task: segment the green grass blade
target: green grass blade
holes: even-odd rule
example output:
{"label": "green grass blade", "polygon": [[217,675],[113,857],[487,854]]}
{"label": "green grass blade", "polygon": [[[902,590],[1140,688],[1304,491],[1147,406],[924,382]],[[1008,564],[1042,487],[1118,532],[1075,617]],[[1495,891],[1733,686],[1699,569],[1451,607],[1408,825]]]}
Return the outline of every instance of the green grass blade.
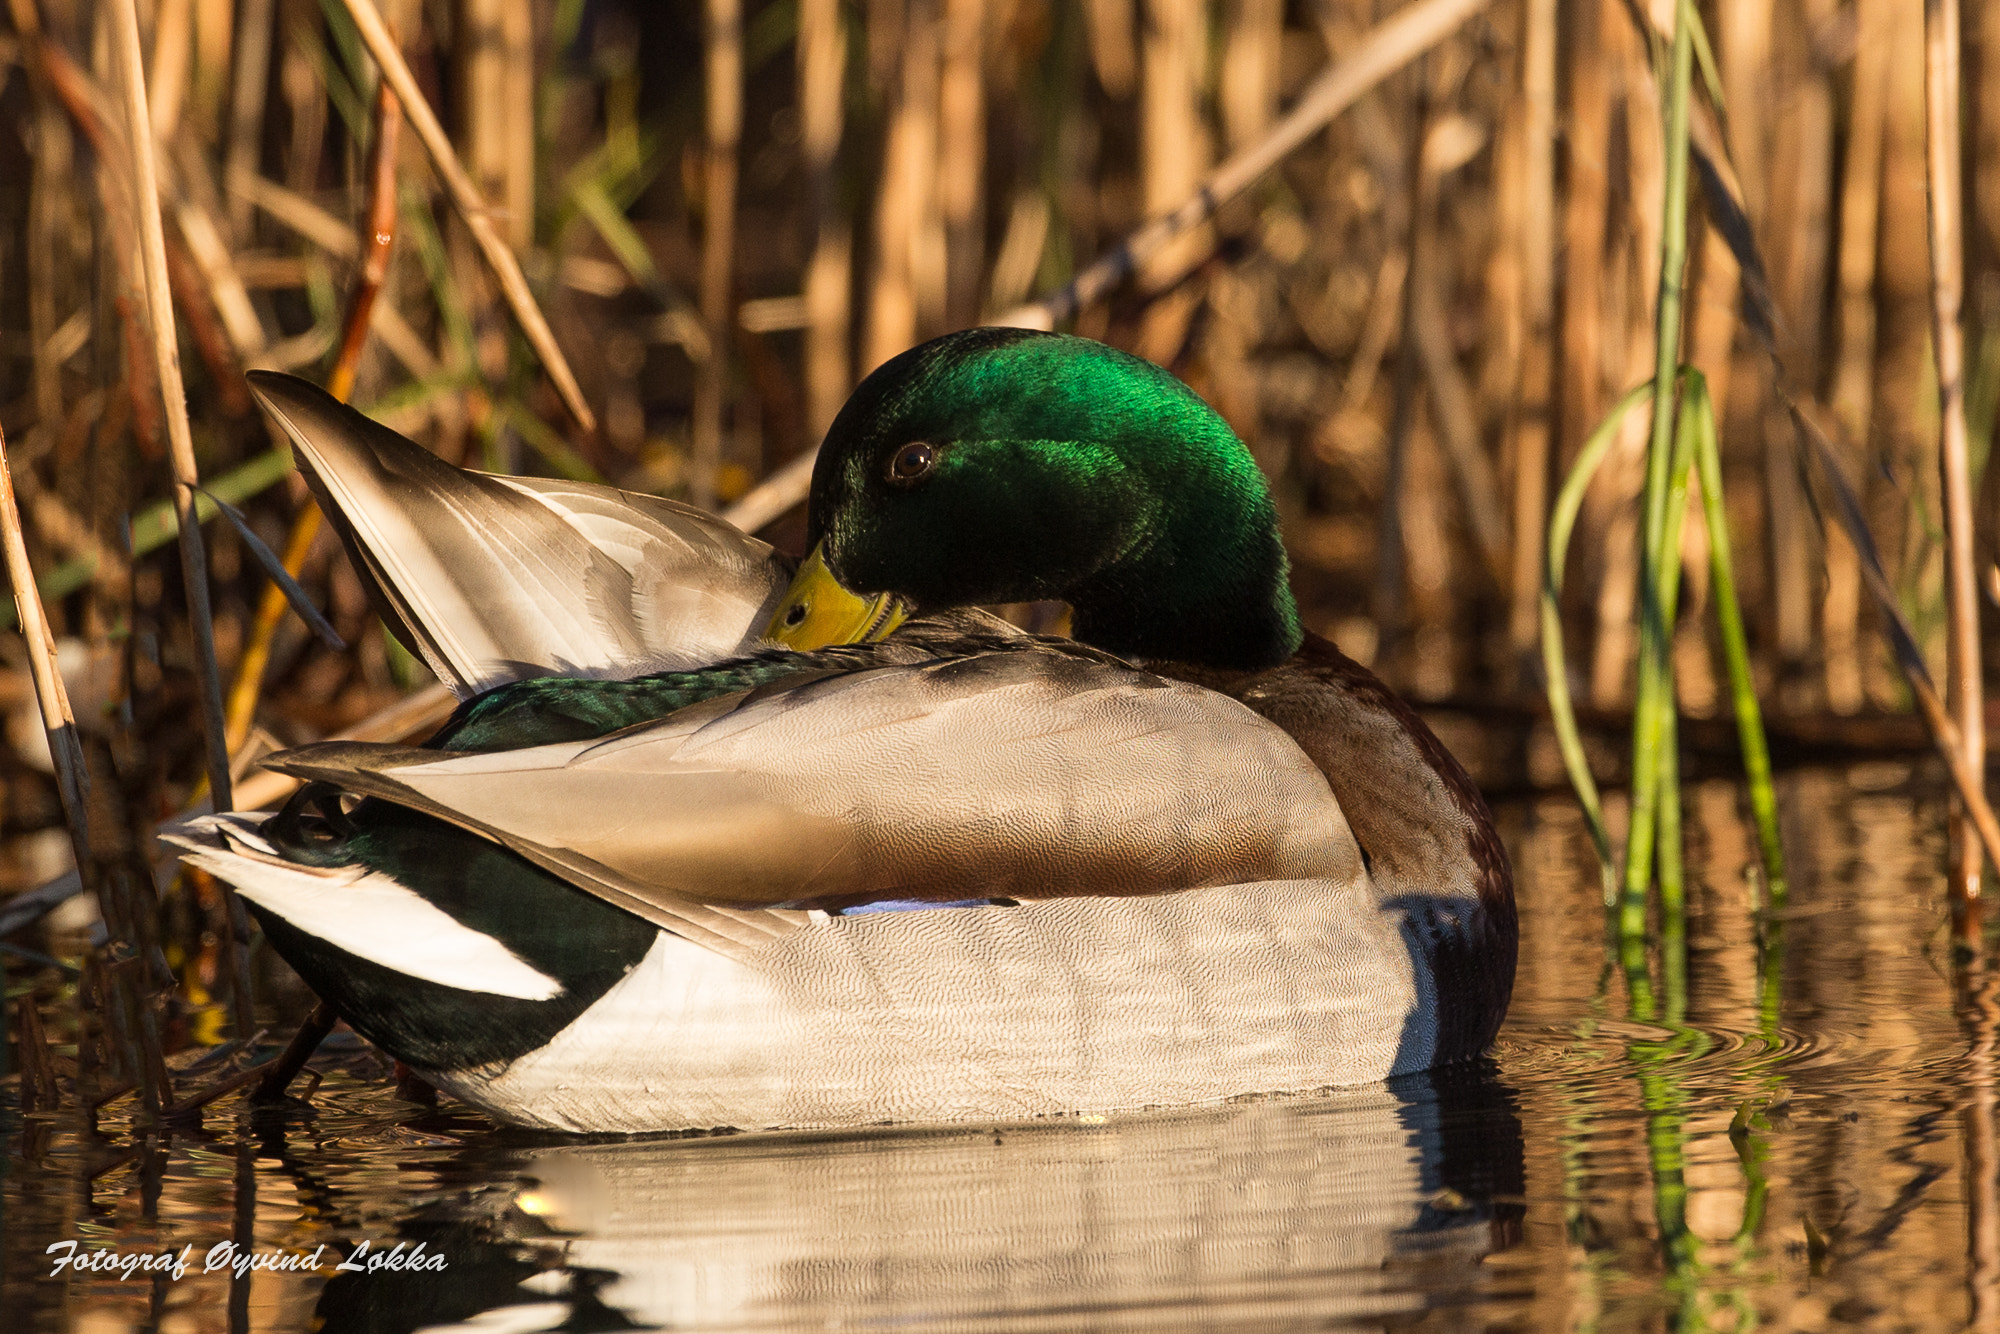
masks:
{"label": "green grass blade", "polygon": [[[1660,616],[1663,633],[1660,645],[1663,697],[1661,704],[1660,782],[1656,800],[1656,857],[1663,921],[1669,936],[1684,932],[1685,900],[1677,739],[1677,714],[1671,656],[1673,629],[1677,622],[1681,572],[1681,540],[1697,446],[1692,423],[1685,409],[1679,414],[1670,473],[1665,521],[1652,561],[1658,576]],[[1703,379],[1699,372],[1687,367],[1681,371],[1683,394]]]}
{"label": "green grass blade", "polygon": [[571,199],[579,215],[592,226],[630,277],[665,311],[693,310],[692,303],[661,274],[646,243],[599,180],[587,177],[575,181],[571,190]]}
{"label": "green grass blade", "polygon": [[[294,28],[294,43],[303,51],[319,75],[328,98],[355,144],[365,149],[372,132],[365,81],[355,79],[349,72],[370,67],[362,52],[358,35],[341,5],[321,0],[321,9],[326,22],[325,37],[308,21],[301,21]],[[327,46],[330,40],[339,51],[341,59],[337,60]]]}
{"label": "green grass blade", "polygon": [[[1672,706],[1671,672],[1667,649],[1672,627],[1663,617],[1661,571],[1658,563],[1666,523],[1674,444],[1675,394],[1659,393],[1653,399],[1644,500],[1644,529],[1640,583],[1640,655],[1633,739],[1631,813],[1619,923],[1621,935],[1644,935],[1646,891],[1653,872],[1664,716]],[[1678,362],[1681,336],[1688,196],[1689,128],[1693,58],[1692,30],[1683,5],[1677,11],[1670,63],[1665,133],[1665,187],[1662,207],[1661,256],[1657,306],[1655,384],[1671,385]]]}
{"label": "green grass blade", "polygon": [[1678,717],[1672,657],[1672,638],[1677,619],[1682,566],[1681,543],[1697,449],[1694,426],[1685,406],[1687,394],[1704,380],[1698,371],[1686,367],[1680,372],[1683,406],[1677,420],[1664,525],[1658,548],[1650,555],[1658,578],[1661,633],[1660,644],[1658,787],[1656,797],[1656,868],[1660,891],[1661,947],[1665,1022],[1674,1026],[1684,1021],[1687,999],[1685,879],[1678,756]]}
{"label": "green grass blade", "polygon": [[1990,320],[1982,326],[1978,350],[1965,392],[1965,404],[1970,450],[1970,481],[1976,494],[1988,462],[1995,425],[2000,423],[2000,320]]}
{"label": "green grass blade", "polygon": [[1670,703],[1663,716],[1659,762],[1660,780],[1657,798],[1656,862],[1660,896],[1660,954],[1664,1002],[1663,1022],[1673,1026],[1685,1021],[1688,996],[1687,973],[1685,889],[1678,756],[1678,719]]}
{"label": "green grass blade", "polygon": [[1541,636],[1544,668],[1552,721],[1566,771],[1575,790],[1600,861],[1608,908],[1616,896],[1616,862],[1603,814],[1601,798],[1585,756],[1569,690],[1567,663],[1560,617],[1560,603],[1569,541],[1589,484],[1609,450],[1627,413],[1650,397],[1653,388],[1649,381],[1625,393],[1586,439],[1560,489],[1551,511],[1541,605]]}
{"label": "green grass blade", "polygon": [[1699,488],[1707,525],[1713,597],[1751,803],[1763,859],[1770,909],[1782,906],[1786,890],[1786,874],[1768,744],[1762,719],[1734,576],[1723,494],[1717,423],[1705,382],[1695,386],[1682,410],[1694,422]]}
{"label": "green grass blade", "polygon": [[1726,118],[1726,102],[1718,64],[1703,21],[1694,0],[1682,0],[1679,19],[1689,27],[1692,37],[1695,59],[1703,80],[1705,90],[1713,107]]}

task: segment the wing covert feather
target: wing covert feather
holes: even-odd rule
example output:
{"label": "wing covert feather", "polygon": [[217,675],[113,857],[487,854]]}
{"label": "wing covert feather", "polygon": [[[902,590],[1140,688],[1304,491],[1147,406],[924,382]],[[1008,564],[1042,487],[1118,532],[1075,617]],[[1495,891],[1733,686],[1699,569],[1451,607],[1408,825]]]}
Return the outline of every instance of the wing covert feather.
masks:
{"label": "wing covert feather", "polygon": [[1125,667],[1034,648],[982,652],[914,667],[872,668],[723,697],[602,739],[479,755],[333,744],[287,752],[272,767],[397,799],[492,836],[583,887],[615,899],[739,908],[840,908],[876,901],[1157,893],[1226,883],[1327,878],[1344,884],[1365,875],[1353,837],[1325,779],[1285,733],[1229,697]]}
{"label": "wing covert feather", "polygon": [[496,476],[458,469],[299,379],[253,372],[252,385],[289,437],[315,495],[333,522],[385,621],[462,697],[531,676],[620,677],[703,666],[748,650],[783,590],[788,574],[767,545],[700,511],[668,501],[589,484]]}

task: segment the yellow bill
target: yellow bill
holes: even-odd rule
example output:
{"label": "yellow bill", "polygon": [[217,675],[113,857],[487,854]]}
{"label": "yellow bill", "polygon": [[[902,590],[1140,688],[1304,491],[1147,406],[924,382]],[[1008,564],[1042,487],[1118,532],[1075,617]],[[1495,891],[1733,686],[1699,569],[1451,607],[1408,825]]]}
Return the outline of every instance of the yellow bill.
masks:
{"label": "yellow bill", "polygon": [[888,593],[865,597],[849,591],[833,577],[825,564],[822,544],[803,562],[765,630],[764,637],[798,651],[808,651],[830,645],[878,641],[908,620],[909,609],[902,600]]}

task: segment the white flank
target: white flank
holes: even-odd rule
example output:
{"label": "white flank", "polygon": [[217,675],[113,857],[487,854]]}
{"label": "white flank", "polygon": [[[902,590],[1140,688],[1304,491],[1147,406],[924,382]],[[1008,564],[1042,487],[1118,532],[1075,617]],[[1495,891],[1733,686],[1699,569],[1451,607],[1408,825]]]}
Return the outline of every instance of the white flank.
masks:
{"label": "white flank", "polygon": [[[317,868],[292,865],[244,851],[224,850],[210,841],[217,826],[212,819],[193,822],[168,839],[189,850],[184,859],[233,884],[246,898],[312,936],[386,968],[454,989],[539,1001],[562,994],[562,984],[527,963],[496,939],[470,928],[388,876],[354,867]],[[232,839],[242,831],[224,826]]]}
{"label": "white flank", "polygon": [[749,967],[663,931],[644,959],[547,1045],[503,1065],[419,1072],[430,1082],[515,1124],[568,1132],[640,1132],[691,1127],[798,1128],[988,1120],[1212,1102],[1240,1094],[1358,1084],[1429,1066],[1434,1056],[1436,995],[1429,970],[1403,933],[1404,915],[1375,906],[1372,888],[1300,879],[1216,887],[1167,895],[1027,901],[1015,908],[952,908],[825,918],[763,946]]}

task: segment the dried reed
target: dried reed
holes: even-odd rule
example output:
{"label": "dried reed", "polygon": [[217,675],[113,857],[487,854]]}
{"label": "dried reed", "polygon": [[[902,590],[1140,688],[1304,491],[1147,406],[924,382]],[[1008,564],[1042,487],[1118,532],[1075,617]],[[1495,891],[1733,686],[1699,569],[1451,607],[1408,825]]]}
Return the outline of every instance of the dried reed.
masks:
{"label": "dried reed", "polygon": [[[1964,376],[1965,361],[1962,324],[1963,262],[1959,63],[1959,15],[1956,0],[1926,0],[1926,89],[1933,342],[1938,383],[1941,465],[1948,550],[1949,648],[1948,691],[1966,765],[1984,786],[1986,763],[1984,703]],[[1967,835],[1962,815],[1954,815],[1952,893],[1961,910],[1979,896],[1983,861],[1979,845]]]}
{"label": "dried reed", "polygon": [[1520,666],[1517,680],[1526,680],[1526,660],[1532,654],[1538,632],[1543,544],[1552,438],[1552,354],[1555,290],[1555,165],[1557,66],[1557,0],[1527,0],[1523,7],[1520,179],[1512,195],[1519,201],[1520,221],[1516,239],[1521,301],[1517,396],[1510,406],[1513,438],[1512,551],[1509,646]]}
{"label": "dried reed", "polygon": [[372,0],[342,0],[348,14],[383,76],[398,95],[448,194],[500,286],[504,298],[572,416],[585,432],[596,430],[596,420],[521,271],[519,262],[493,223],[489,206],[471,181],[429,103],[424,97]]}
{"label": "dried reed", "polygon": [[[159,187],[135,0],[113,0],[111,19],[125,112],[125,127],[148,313],[173,469],[183,580],[194,647],[209,792],[217,810],[230,810],[232,784],[220,672],[215,646],[207,561],[196,506],[199,477],[180,366],[159,201]],[[231,888],[217,886],[226,922],[224,949],[229,955],[229,999],[236,1034],[247,1035],[252,1029],[252,999],[247,947],[250,937],[247,913]],[[148,1062],[142,1081],[149,1106],[157,1107],[162,1096]],[[152,1013],[131,1000],[132,1028],[150,1030]],[[79,867],[86,860],[79,848]]]}
{"label": "dried reed", "polygon": [[[838,200],[834,170],[842,136],[846,39],[837,0],[800,0],[797,46],[797,86],[803,166],[807,179],[807,225],[812,229],[811,254],[803,283],[807,319],[804,358],[808,429],[815,438],[824,433],[851,389],[851,358],[848,345],[851,319],[851,228]],[[742,525],[754,531],[761,523]]]}
{"label": "dried reed", "polygon": [[[357,370],[372,325],[377,301],[387,277],[398,221],[397,162],[402,117],[399,99],[385,79],[377,89],[369,154],[369,197],[358,241],[361,260],[347,304],[341,341],[326,383],[329,393],[345,403],[351,395]],[[275,579],[264,592],[238,664],[228,703],[227,745],[234,756],[249,736],[276,632],[290,601],[283,583]],[[302,505],[280,557],[286,574],[296,580],[324,524],[317,504]]]}
{"label": "dried reed", "polygon": [[697,506],[713,507],[721,458],[724,403],[729,384],[735,218],[738,143],[742,124],[742,14],[739,0],[706,0],[705,131],[706,176],[703,197],[703,250],[701,280],[701,317],[709,340],[708,354],[699,367],[693,412],[690,493]]}

